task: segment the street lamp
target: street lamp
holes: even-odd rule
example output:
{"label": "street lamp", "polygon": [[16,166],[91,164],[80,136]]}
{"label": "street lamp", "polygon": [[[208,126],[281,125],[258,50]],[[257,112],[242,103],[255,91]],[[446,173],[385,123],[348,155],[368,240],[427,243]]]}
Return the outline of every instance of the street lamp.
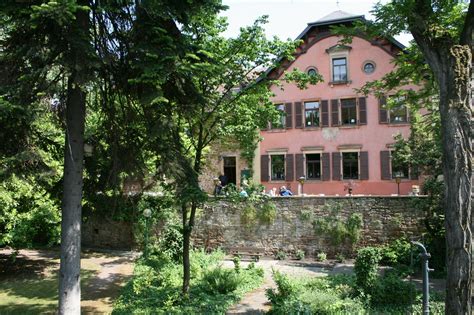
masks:
{"label": "street lamp", "polygon": [[152,211],[148,208],[143,211],[143,215],[145,218],[145,242],[144,253],[144,257],[147,258],[148,238],[149,230],[149,226],[148,224],[150,216],[151,218],[152,212]]}
{"label": "street lamp", "polygon": [[301,185],[301,195],[303,195],[303,190],[305,179],[305,177],[304,176],[300,176],[298,180]]}
{"label": "street lamp", "polygon": [[401,180],[404,174],[401,172],[395,172],[394,175],[395,181],[397,185],[398,195],[400,195],[400,186]]}

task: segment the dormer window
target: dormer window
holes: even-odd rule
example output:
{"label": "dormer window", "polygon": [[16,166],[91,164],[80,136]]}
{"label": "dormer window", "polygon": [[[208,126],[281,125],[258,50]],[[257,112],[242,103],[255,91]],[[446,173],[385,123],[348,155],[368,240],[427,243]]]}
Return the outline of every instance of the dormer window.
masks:
{"label": "dormer window", "polygon": [[350,84],[349,75],[349,55],[351,48],[350,46],[342,45],[335,45],[325,50],[329,55],[330,59],[331,81],[329,83],[331,86],[335,84]]}
{"label": "dormer window", "polygon": [[332,59],[332,66],[333,82],[346,82],[347,80],[347,59],[348,58],[345,57],[341,58],[336,58]]}

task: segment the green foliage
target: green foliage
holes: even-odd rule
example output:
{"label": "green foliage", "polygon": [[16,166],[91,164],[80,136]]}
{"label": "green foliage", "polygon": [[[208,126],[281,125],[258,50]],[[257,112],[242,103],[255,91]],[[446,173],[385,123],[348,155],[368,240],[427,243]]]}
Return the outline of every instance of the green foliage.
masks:
{"label": "green foliage", "polygon": [[305,252],[302,250],[296,250],[295,254],[295,258],[298,260],[303,260],[305,257]]}
{"label": "green foliage", "polygon": [[234,292],[238,287],[240,283],[241,279],[236,271],[223,269],[219,267],[205,274],[203,278],[203,284],[207,291],[211,294],[228,294]]}
{"label": "green foliage", "polygon": [[257,217],[257,211],[254,205],[252,204],[245,204],[244,208],[242,210],[240,218],[241,222],[245,227],[249,228],[255,224]]}
{"label": "green foliage", "polygon": [[333,277],[320,278],[316,278],[309,280],[297,279],[290,279],[285,275],[274,271],[273,277],[277,285],[277,290],[273,289],[268,289],[266,294],[271,303],[272,307],[269,313],[272,314],[366,314],[363,305],[359,300],[350,298],[347,294],[348,286],[344,284],[340,284],[332,286]]}
{"label": "green foliage", "polygon": [[371,292],[371,301],[372,305],[376,306],[389,305],[409,305],[414,302],[415,292],[415,285],[402,279],[395,273],[391,272],[387,272],[384,276],[378,277],[374,284],[373,288]]}
{"label": "green foliage", "polygon": [[275,258],[278,260],[284,260],[288,257],[287,256],[286,252],[282,250],[277,250],[279,251],[275,254]]}
{"label": "green foliage", "polygon": [[327,258],[327,257],[326,253],[322,252],[321,252],[319,253],[318,253],[316,257],[318,261],[321,261],[322,262],[326,260]]}
{"label": "green foliage", "polygon": [[192,274],[190,291],[188,298],[183,298],[180,291],[182,278],[182,265],[171,261],[167,256],[157,252],[152,253],[147,260],[141,259],[137,261],[132,279],[128,282],[119,298],[115,302],[113,314],[220,314],[224,312],[247,292],[259,286],[263,280],[263,269],[257,268],[243,269],[238,273],[231,269],[224,269],[218,265],[224,256],[222,252],[215,252],[211,254],[207,254],[201,251],[193,251],[191,255],[191,266]]}
{"label": "green foliage", "polygon": [[328,236],[333,245],[337,246],[343,244],[346,240],[352,245],[356,244],[360,239],[360,235],[363,225],[363,219],[361,214],[357,213],[352,213],[345,221],[340,215],[340,206],[332,206],[330,205],[325,207],[331,212],[325,217],[318,218],[314,219],[312,223],[315,234],[322,236]]}
{"label": "green foliage", "polygon": [[[234,256],[233,260],[232,260],[234,264],[234,270],[236,273],[240,273],[241,268],[240,261],[240,257],[238,256]],[[252,269],[251,267],[250,269]]]}
{"label": "green foliage", "polygon": [[411,244],[408,240],[401,238],[402,239],[397,239],[381,247],[380,251],[381,255],[381,263],[388,266],[392,266],[403,265],[407,266],[411,265],[411,261],[413,249]]}
{"label": "green foliage", "polygon": [[258,212],[258,216],[260,223],[266,224],[269,225],[273,223],[275,221],[277,213],[276,205],[273,203],[269,201],[262,203]]}
{"label": "green foliage", "polygon": [[369,295],[373,293],[378,274],[378,268],[381,257],[379,248],[371,247],[366,247],[358,250],[357,256],[355,261],[354,270],[356,277],[356,283],[361,292]]}
{"label": "green foliage", "polygon": [[41,245],[46,245],[50,246],[58,244],[60,239],[60,208],[58,202],[42,187],[37,182],[35,178],[22,178],[12,175],[8,180],[4,181],[0,184],[0,246],[10,246],[16,248],[31,247]]}

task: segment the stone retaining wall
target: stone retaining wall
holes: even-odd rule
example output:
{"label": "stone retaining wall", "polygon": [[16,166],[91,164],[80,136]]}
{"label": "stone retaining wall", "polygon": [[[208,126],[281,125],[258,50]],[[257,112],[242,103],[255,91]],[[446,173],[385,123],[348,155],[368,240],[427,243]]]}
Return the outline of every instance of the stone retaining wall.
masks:
{"label": "stone retaining wall", "polygon": [[[414,207],[414,200],[425,197],[385,197],[278,197],[271,200],[276,206],[277,212],[275,221],[270,224],[262,224],[257,221],[249,227],[241,223],[241,215],[246,203],[232,202],[223,200],[211,201],[205,206],[201,215],[197,220],[193,235],[194,244],[209,249],[220,247],[224,249],[234,247],[254,247],[263,248],[267,255],[274,255],[278,250],[283,250],[291,254],[299,249],[305,251],[307,257],[316,255],[320,251],[333,256],[340,253],[346,256],[351,255],[356,248],[367,245],[382,244],[403,236],[411,238],[420,237],[423,230],[423,222],[424,214]],[[314,220],[318,218],[337,217],[340,222],[345,222],[352,213],[361,213],[363,220],[362,228],[360,232],[360,240],[354,245],[347,239],[341,244],[335,244],[330,232],[326,235],[318,235],[314,227]]]}

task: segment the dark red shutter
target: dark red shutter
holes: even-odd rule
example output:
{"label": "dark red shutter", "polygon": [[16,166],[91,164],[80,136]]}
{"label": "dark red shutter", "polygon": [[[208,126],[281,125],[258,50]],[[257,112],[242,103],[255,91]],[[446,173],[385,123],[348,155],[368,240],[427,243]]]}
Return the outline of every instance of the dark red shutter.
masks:
{"label": "dark red shutter", "polygon": [[386,124],[389,122],[388,119],[388,113],[386,107],[386,97],[384,96],[379,99],[379,123],[382,124]]}
{"label": "dark red shutter", "polygon": [[286,165],[286,169],[284,170],[286,171],[285,178],[286,181],[293,181],[294,179],[294,158],[293,154],[287,154],[285,158]]}
{"label": "dark red shutter", "polygon": [[333,99],[332,101],[331,99],[331,126],[338,126],[340,125],[339,118],[339,102],[337,99]]}
{"label": "dark red shutter", "polygon": [[359,157],[360,170],[359,175],[359,179],[362,180],[368,180],[369,178],[369,171],[368,156],[368,152],[366,151],[362,151],[364,152],[360,152]]}
{"label": "dark red shutter", "polygon": [[381,174],[381,179],[384,180],[391,180],[392,178],[390,171],[390,166],[391,162],[390,155],[390,151],[386,150],[388,151],[380,151]]}
{"label": "dark red shutter", "polygon": [[304,171],[304,154],[295,154],[296,173],[296,179],[298,179],[301,177],[306,177]]}
{"label": "dark red shutter", "polygon": [[328,153],[322,153],[322,180],[325,181],[329,181],[330,179],[330,154]]}
{"label": "dark red shutter", "polygon": [[293,127],[292,121],[293,123],[292,112],[292,103],[285,103],[285,113],[286,119],[285,117],[286,124],[286,128],[288,129]]}
{"label": "dark red shutter", "polygon": [[303,119],[302,106],[302,102],[295,102],[295,128],[303,128]]}
{"label": "dark red shutter", "polygon": [[328,101],[326,100],[322,100],[321,105],[321,126],[324,127],[329,127],[329,108]]}
{"label": "dark red shutter", "polygon": [[268,182],[269,180],[269,155],[261,155],[261,182]]}
{"label": "dark red shutter", "polygon": [[359,107],[359,124],[362,125],[366,125],[367,123],[367,112],[366,99],[365,97],[361,97],[358,99]]}
{"label": "dark red shutter", "polygon": [[332,173],[333,171],[332,178],[333,180],[337,180],[337,181],[341,180],[341,153],[339,152],[333,152],[332,155]]}

